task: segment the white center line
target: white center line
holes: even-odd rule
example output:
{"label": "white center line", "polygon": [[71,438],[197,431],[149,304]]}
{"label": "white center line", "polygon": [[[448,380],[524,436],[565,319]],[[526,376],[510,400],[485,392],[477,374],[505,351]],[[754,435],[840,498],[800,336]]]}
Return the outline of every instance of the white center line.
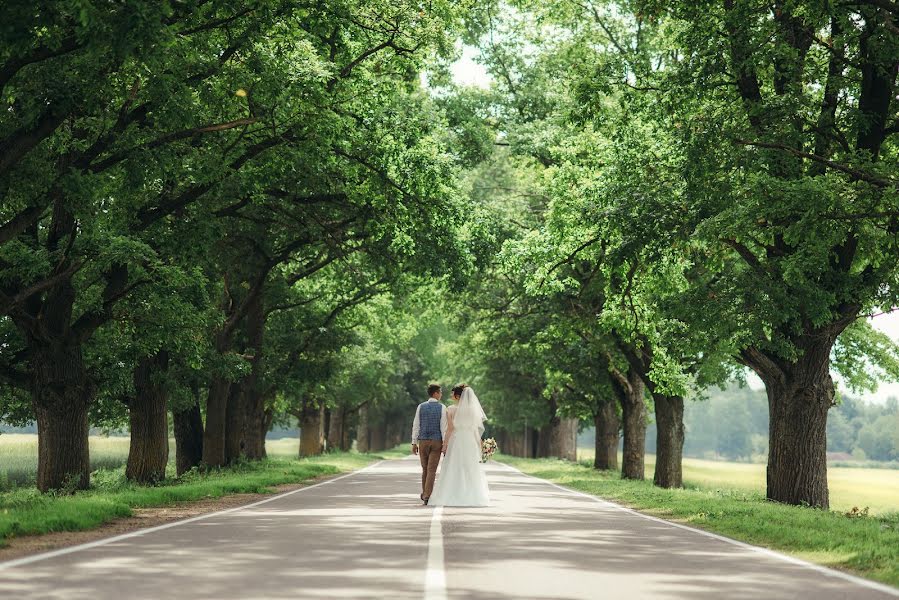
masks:
{"label": "white center line", "polygon": [[442,527],[442,515],[443,507],[435,507],[431,522],[428,552],[427,568],[425,578],[425,587],[424,600],[446,600],[447,596]]}

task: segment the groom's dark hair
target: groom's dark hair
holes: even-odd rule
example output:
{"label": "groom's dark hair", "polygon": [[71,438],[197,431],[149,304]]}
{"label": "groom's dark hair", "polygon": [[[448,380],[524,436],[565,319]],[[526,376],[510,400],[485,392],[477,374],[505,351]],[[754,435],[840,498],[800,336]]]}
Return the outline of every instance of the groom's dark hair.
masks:
{"label": "groom's dark hair", "polygon": [[441,386],[436,384],[430,384],[428,387],[428,396],[431,397],[436,393],[442,390]]}

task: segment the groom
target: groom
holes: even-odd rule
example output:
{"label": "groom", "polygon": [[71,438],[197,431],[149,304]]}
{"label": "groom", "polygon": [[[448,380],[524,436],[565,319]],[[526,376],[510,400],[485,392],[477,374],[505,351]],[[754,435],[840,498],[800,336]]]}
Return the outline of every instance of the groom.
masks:
{"label": "groom", "polygon": [[412,436],[412,453],[419,455],[422,468],[422,491],[420,498],[426,506],[434,486],[435,479],[442,452],[445,451],[444,439],[447,428],[447,409],[440,401],[443,392],[439,385],[431,384],[428,388],[429,399],[417,407],[413,423]]}

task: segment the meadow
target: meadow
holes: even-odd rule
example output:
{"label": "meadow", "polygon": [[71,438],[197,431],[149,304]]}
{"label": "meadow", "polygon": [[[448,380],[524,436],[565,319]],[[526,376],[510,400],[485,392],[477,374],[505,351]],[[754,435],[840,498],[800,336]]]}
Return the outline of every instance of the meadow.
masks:
{"label": "meadow", "polygon": [[[35,480],[37,465],[37,434],[2,433],[0,437],[0,492],[31,486]],[[116,436],[90,436],[89,442],[92,471],[117,469],[126,463],[130,441],[128,437]],[[266,447],[269,456],[273,458],[293,458],[298,455],[299,443],[297,438],[283,438],[275,440],[267,440]],[[174,439],[170,443],[170,469],[174,471]]]}
{"label": "meadow", "polygon": [[[834,466],[828,467],[831,509],[846,512],[856,507],[861,510],[867,507],[871,514],[899,513],[899,470]],[[765,490],[765,464],[743,463],[684,458],[683,463],[684,485],[689,488],[712,490],[730,490],[763,495]],[[578,452],[578,462],[592,464],[594,456],[593,450],[581,448]],[[647,454],[646,458],[645,473],[648,480],[652,480],[656,456]]]}

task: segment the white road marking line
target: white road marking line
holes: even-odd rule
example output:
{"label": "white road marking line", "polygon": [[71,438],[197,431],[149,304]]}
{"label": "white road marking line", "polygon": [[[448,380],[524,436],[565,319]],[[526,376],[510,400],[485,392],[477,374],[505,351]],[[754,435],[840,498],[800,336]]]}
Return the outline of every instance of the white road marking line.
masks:
{"label": "white road marking line", "polygon": [[896,588],[812,563],[765,548],[753,545],[724,536],[645,514],[604,499],[559,485],[523,472],[509,465],[497,463],[526,477],[535,480],[573,495],[584,497],[596,502],[640,517],[648,520],[688,531],[721,541],[773,558],[777,559],[810,569],[830,577],[838,578],[861,586],[879,591],[899,598],[899,592]]}
{"label": "white road marking line", "polygon": [[186,519],[135,531],[78,545],[29,556],[0,563],[0,571],[7,569],[93,548],[158,531],[254,507],[286,497],[300,492],[327,485],[358,474],[378,466],[385,461],[381,460],[359,470],[322,482],[273,496],[253,503],[224,510],[200,515]]}
{"label": "white road marking line", "polygon": [[427,568],[425,575],[425,587],[424,600],[446,600],[447,596],[442,527],[442,517],[443,507],[435,507],[431,522],[428,550]]}

